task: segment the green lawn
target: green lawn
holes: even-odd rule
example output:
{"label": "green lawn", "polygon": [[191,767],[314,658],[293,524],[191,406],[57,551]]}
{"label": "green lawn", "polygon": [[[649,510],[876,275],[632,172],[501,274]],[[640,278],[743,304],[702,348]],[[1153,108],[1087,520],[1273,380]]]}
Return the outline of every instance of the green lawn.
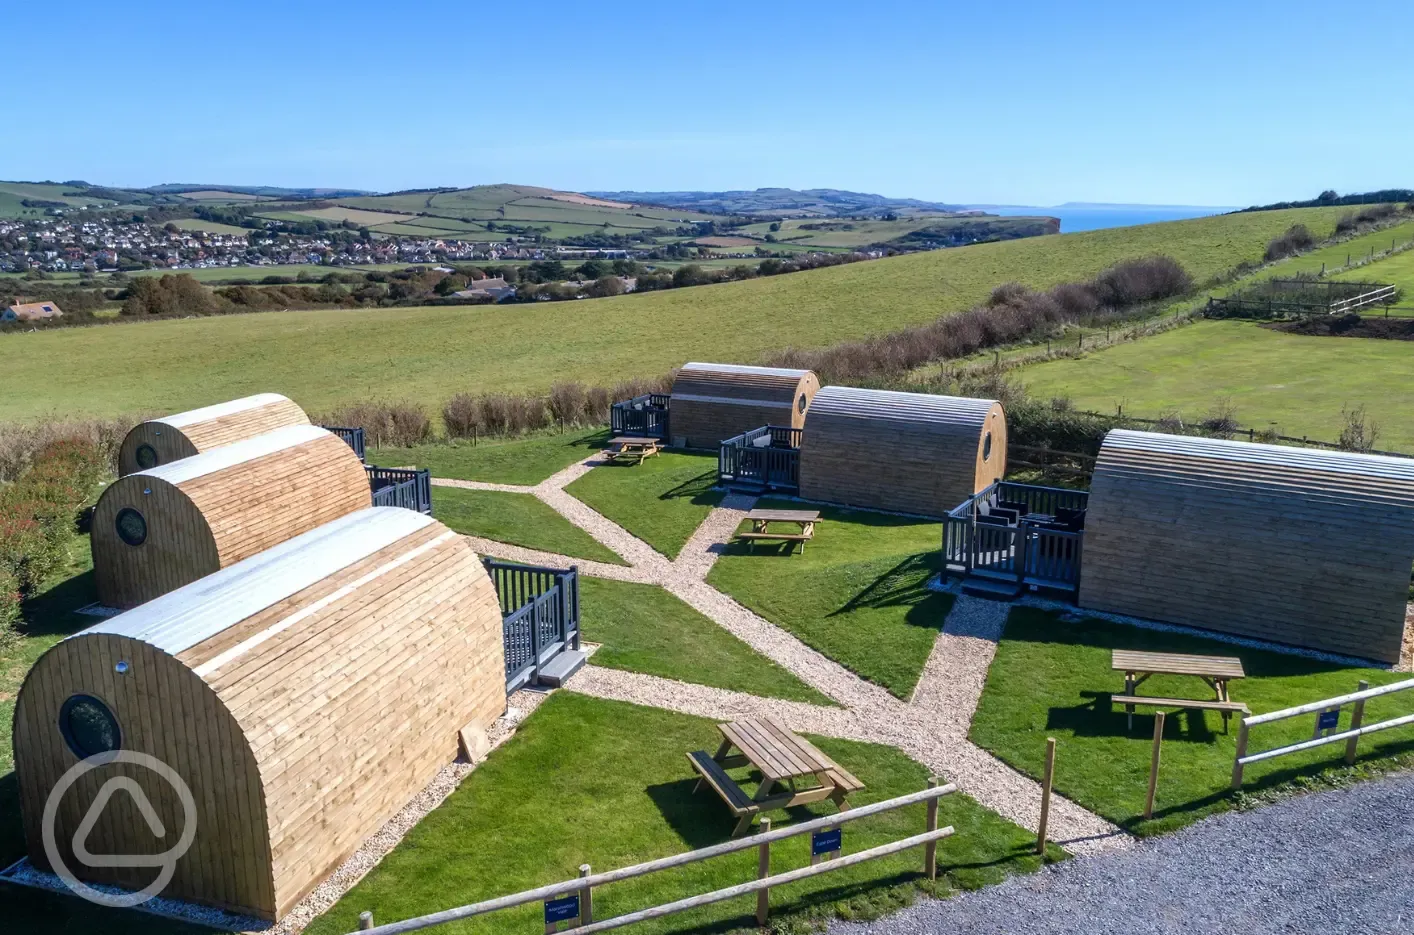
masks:
{"label": "green lawn", "polygon": [[[1119,648],[1240,657],[1248,677],[1231,685],[1230,694],[1258,714],[1355,691],[1361,678],[1373,686],[1409,678],[1408,674],[1375,669],[1349,668],[1296,656],[1260,651],[1187,635],[1154,631],[1091,619],[1065,624],[1056,613],[1020,607],[1012,611],[971,728],[971,739],[1025,773],[1041,776],[1046,736],[1057,738],[1056,790],[1082,805],[1144,836],[1170,830],[1232,805],[1228,790],[1237,734],[1235,721],[1226,735],[1218,712],[1168,713],[1154,819],[1142,820],[1152,745],[1153,709],[1136,709],[1132,731],[1127,729],[1124,709],[1109,704],[1108,693],[1123,691],[1123,676],[1110,670],[1110,649]],[[1326,780],[1339,782],[1345,770],[1341,743],[1248,766],[1244,793],[1263,793],[1294,780],[1308,783],[1323,770],[1336,767]],[[1361,740],[1357,776],[1388,755],[1401,755],[1414,766],[1414,727],[1376,734]],[[1252,728],[1250,753],[1312,737],[1314,715]],[[1207,697],[1208,687],[1193,677],[1155,676],[1144,683],[1140,693],[1166,697]],[[1414,695],[1403,693],[1368,702],[1366,723],[1414,712]]]}
{"label": "green lawn", "polygon": [[602,644],[591,659],[594,665],[636,672],[757,695],[831,706],[830,700],[662,588],[657,586],[581,577],[581,607],[583,639]]}
{"label": "green lawn", "polygon": [[[1038,287],[1085,278],[1120,259],[1160,252],[1175,256],[1201,281],[1261,255],[1267,242],[1299,219],[1324,237],[1345,209],[1300,209],[1242,214],[975,245],[740,282],[570,303],[261,313],[0,335],[0,418],[36,417],[59,411],[74,415],[116,415],[142,410],[180,411],[261,391],[281,391],[314,412],[361,397],[410,398],[435,406],[459,391],[543,391],[556,380],[577,379],[595,383],[632,376],[657,376],[690,359],[750,362],[784,346],[821,346],[931,320],[939,314],[966,309],[1002,282],[1019,281]],[[161,367],[134,366],[133,361],[162,361]]]}
{"label": "green lawn", "polygon": [[[310,935],[341,935],[356,928],[358,912],[371,909],[377,922],[388,922],[574,877],[581,862],[603,871],[724,841],[735,822],[712,792],[691,793],[696,780],[683,755],[687,750],[714,749],[719,738],[712,721],[561,692],[545,702],[518,732],[334,907],[305,930]],[[1039,864],[1030,851],[1035,837],[958,794],[941,799],[939,822],[953,825],[958,833],[939,845],[940,893],[983,885]],[[771,893],[777,924],[791,911],[872,915],[911,901],[920,881],[921,851],[867,863]],[[603,918],[755,878],[755,849],[595,890],[595,918]],[[890,747],[812,737],[815,742],[868,785],[852,802],[862,804],[924,788],[927,770]],[[755,928],[752,896],[638,925],[635,931],[656,933],[708,927],[717,932]],[[844,830],[847,854],[923,830],[922,805],[858,821]],[[540,929],[541,907],[535,904],[447,926],[447,933],[521,933]],[[806,864],[809,845],[802,839],[773,847],[773,871],[780,872]],[[796,819],[833,812],[829,803],[797,811]]]}
{"label": "green lawn", "polygon": [[[941,530],[940,523],[859,510],[824,507],[813,539],[802,553],[788,555],[781,549],[759,544],[754,553],[738,542],[731,544],[709,574],[708,582],[864,678],[881,685],[902,699],[910,696],[951,606],[952,596],[927,590],[924,583],[936,572]],[[762,501],[760,505],[800,509],[800,503]]]}
{"label": "green lawn", "polygon": [[625,564],[621,558],[563,517],[549,506],[529,494],[436,487],[433,494],[433,516],[455,531],[537,550],[612,564]]}
{"label": "green lawn", "polygon": [[612,463],[594,469],[567,487],[568,492],[668,557],[675,558],[695,530],[721,500],[723,493],[711,489],[716,482],[716,458],[710,455],[669,452],[645,460],[642,464]]}
{"label": "green lawn", "polygon": [[[1274,422],[1281,434],[1333,441],[1340,435],[1343,406],[1365,405],[1381,429],[1376,448],[1414,452],[1414,382],[1408,378],[1414,363],[1414,343],[1394,340],[1296,336],[1273,331],[1251,322],[1204,321],[1078,358],[1034,364],[1019,370],[1020,379],[1036,397],[1070,396],[1079,408],[1111,412],[1122,402],[1126,413],[1153,419],[1176,409],[1187,420],[1201,419],[1223,397],[1232,399],[1240,425],[1266,429]],[[1380,263],[1358,272],[1374,275]],[[1397,263],[1412,253],[1383,262]]]}
{"label": "green lawn", "polygon": [[430,469],[434,477],[519,485],[534,485],[603,448],[609,436],[605,430],[572,429],[563,434],[551,433],[501,440],[479,440],[475,445],[465,441],[429,444],[408,448],[369,449],[367,456],[369,463],[390,467],[411,466]]}
{"label": "green lawn", "polygon": [[[1370,280],[1399,286],[1403,291],[1403,295],[1399,302],[1401,306],[1414,305],[1414,250],[1408,250],[1340,275],[1334,278],[1342,280]],[[1388,235],[1377,235],[1384,238],[1379,248],[1383,249],[1388,247]],[[1407,235],[1401,238],[1401,242],[1410,239]],[[1406,225],[1413,229],[1414,225]]]}

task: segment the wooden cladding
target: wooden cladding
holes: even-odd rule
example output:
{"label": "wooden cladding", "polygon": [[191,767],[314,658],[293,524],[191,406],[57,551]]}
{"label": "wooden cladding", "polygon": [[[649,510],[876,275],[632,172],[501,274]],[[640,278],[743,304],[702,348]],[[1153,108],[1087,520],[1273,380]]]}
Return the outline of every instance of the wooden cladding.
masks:
{"label": "wooden cladding", "polygon": [[722,364],[688,363],[677,372],[670,398],[670,430],[673,438],[685,438],[688,448],[717,448],[723,440],[767,424],[801,429],[808,410],[821,384],[812,371]]}
{"label": "wooden cladding", "polygon": [[1398,662],[1414,549],[1414,461],[1387,457],[1117,430],[1108,433],[1098,459],[1090,495],[1079,597],[1080,606],[1389,662]]}
{"label": "wooden cladding", "polygon": [[818,392],[806,418],[800,457],[800,494],[806,499],[938,517],[1003,476],[1006,462],[1006,417],[1000,404],[995,401],[831,386]]}
{"label": "wooden cladding", "polygon": [[119,476],[165,464],[291,425],[306,425],[310,422],[302,408],[281,394],[266,393],[139,423],[125,437],[119,449]]}
{"label": "wooden cladding", "polygon": [[[112,607],[131,608],[339,517],[371,505],[369,484],[363,465],[349,447],[335,435],[311,426],[296,426],[204,453],[183,461],[119,478],[105,490],[94,511],[91,538],[96,588],[101,602]],[[124,541],[119,519],[143,529],[142,542]],[[285,439],[264,445],[265,439]],[[239,456],[248,449],[251,457]]]}
{"label": "wooden cladding", "polygon": [[[154,755],[174,769],[191,790],[197,806],[197,837],[162,894],[278,920],[457,756],[457,731],[471,723],[487,729],[506,707],[500,608],[492,581],[464,539],[429,518],[393,508],[374,508],[339,521],[338,546],[312,540],[314,549],[343,548],[360,537],[365,518],[415,525],[413,532],[383,538],[339,559],[343,567],[308,584],[298,576],[318,560],[299,545],[319,530],[284,545],[276,558],[256,557],[59,643],[36,662],[20,692],[15,713],[15,754],[25,832],[31,859],[46,867],[40,820],[50,790],[77,760],[55,723],[64,699],[82,693],[102,700],[121,727],[122,748]],[[142,767],[109,764],[87,773],[62,800],[56,833],[66,865],[83,879],[137,889],[151,880],[152,869],[90,868],[74,860],[69,843],[103,783],[117,774],[131,777],[145,790],[169,833],[185,828],[181,804],[165,781]],[[93,853],[150,853],[161,848],[127,796],[115,796],[87,842]],[[222,613],[234,614],[209,633],[201,629]],[[235,601],[256,608],[251,612],[229,610]]]}

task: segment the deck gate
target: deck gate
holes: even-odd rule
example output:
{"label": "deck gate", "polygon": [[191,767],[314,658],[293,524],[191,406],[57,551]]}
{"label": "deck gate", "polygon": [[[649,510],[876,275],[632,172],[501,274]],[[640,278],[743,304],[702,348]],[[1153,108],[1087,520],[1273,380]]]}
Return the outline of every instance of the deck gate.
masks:
{"label": "deck gate", "polygon": [[365,465],[371,488],[373,505],[399,507],[409,509],[428,515],[432,514],[430,469],[412,470]]}
{"label": "deck gate", "polygon": [[502,611],[507,693],[537,682],[540,668],[564,650],[578,650],[580,642],[578,573],[574,566],[566,570],[514,564],[487,558],[482,561],[495,586]]}
{"label": "deck gate", "polygon": [[754,490],[772,490],[794,493],[799,491],[799,459],[803,429],[769,425],[748,431],[721,442],[719,450],[719,483],[726,486],[742,487]]}
{"label": "deck gate", "polygon": [[616,436],[645,437],[669,440],[669,395],[653,393],[640,396],[613,404],[611,411],[611,433]]}

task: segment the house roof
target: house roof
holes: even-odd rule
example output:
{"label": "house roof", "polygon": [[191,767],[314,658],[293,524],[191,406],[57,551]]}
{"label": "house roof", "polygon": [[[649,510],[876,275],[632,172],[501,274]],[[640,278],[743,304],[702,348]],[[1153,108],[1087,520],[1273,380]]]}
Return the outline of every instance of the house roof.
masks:
{"label": "house roof", "polygon": [[8,310],[12,313],[17,320],[35,320],[63,316],[62,312],[57,304],[52,302],[35,302],[9,306]]}

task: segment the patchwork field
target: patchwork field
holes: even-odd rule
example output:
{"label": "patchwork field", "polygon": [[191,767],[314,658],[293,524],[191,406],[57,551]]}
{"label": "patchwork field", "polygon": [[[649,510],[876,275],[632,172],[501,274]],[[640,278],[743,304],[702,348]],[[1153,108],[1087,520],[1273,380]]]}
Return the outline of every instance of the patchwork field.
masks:
{"label": "patchwork field", "polygon": [[44,207],[27,207],[22,202],[26,200],[53,202],[73,206],[113,204],[91,196],[65,194],[74,188],[60,184],[16,182],[0,182],[0,217],[41,216],[44,212]]}
{"label": "patchwork field", "polygon": [[[0,335],[0,351],[10,363],[0,374],[0,418],[119,413],[145,408],[180,410],[262,390],[277,390],[316,410],[356,398],[401,396],[436,405],[457,391],[543,391],[554,380],[658,375],[690,358],[756,361],[766,352],[788,346],[819,346],[922,322],[976,303],[1000,282],[1019,281],[1038,287],[1087,277],[1120,259],[1162,252],[1181,260],[1200,281],[1261,255],[1267,241],[1298,220],[1328,234],[1343,209],[1301,209],[1244,214],[985,244],[741,282],[579,302],[508,306],[273,313]],[[229,277],[229,271],[206,271],[212,279]]]}
{"label": "patchwork field", "polygon": [[203,231],[213,233],[245,236],[251,232],[247,229],[198,218],[186,218],[170,222],[183,230]]}

